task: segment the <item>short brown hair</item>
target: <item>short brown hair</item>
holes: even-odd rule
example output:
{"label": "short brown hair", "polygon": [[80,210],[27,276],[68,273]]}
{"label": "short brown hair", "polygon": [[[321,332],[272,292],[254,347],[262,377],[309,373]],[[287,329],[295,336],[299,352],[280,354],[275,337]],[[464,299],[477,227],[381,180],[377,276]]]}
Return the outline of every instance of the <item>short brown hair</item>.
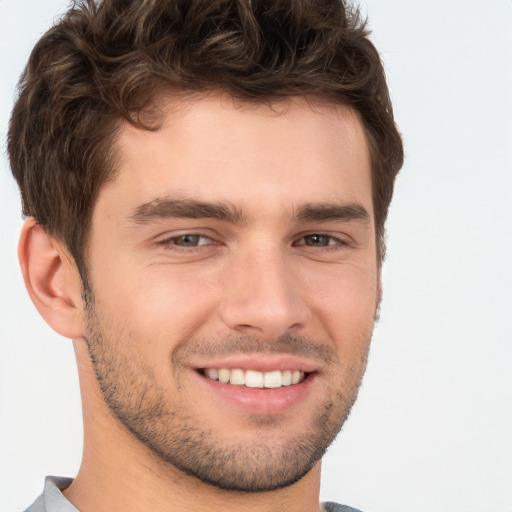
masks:
{"label": "short brown hair", "polygon": [[157,93],[174,88],[199,91],[218,88],[249,101],[264,101],[295,95],[317,95],[330,101],[347,104],[359,112],[365,129],[372,159],[372,180],[377,239],[380,258],[384,249],[384,225],[392,195],[395,177],[403,162],[402,142],[394,122],[391,103],[380,58],[357,11],[341,0],[83,0],[78,2],[37,42],[19,84],[19,96],[13,110],[8,137],[8,149],[12,171],[20,187],[24,214],[31,216],[51,234],[64,241],[81,270],[85,269],[84,250],[93,207],[100,188],[115,172],[114,147],[119,120],[124,120],[144,128],[140,114],[151,105]]}

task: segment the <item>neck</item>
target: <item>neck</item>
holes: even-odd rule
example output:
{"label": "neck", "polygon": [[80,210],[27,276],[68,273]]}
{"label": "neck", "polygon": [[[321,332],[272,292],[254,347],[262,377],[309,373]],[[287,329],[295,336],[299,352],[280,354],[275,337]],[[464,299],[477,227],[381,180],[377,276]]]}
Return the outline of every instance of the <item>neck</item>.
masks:
{"label": "neck", "polygon": [[[124,428],[111,414],[104,402],[88,363],[88,356],[78,358],[84,417],[84,449],[82,463],[78,474],[69,488],[64,491],[65,496],[80,512],[178,512],[196,511],[206,509],[212,512],[226,512],[238,510],[263,512],[292,510],[296,512],[319,512],[320,463],[316,464],[306,476],[294,484],[282,489],[254,493],[222,490],[184,473],[170,464],[162,461],[147,447]],[[77,354],[85,349],[75,342]]]}

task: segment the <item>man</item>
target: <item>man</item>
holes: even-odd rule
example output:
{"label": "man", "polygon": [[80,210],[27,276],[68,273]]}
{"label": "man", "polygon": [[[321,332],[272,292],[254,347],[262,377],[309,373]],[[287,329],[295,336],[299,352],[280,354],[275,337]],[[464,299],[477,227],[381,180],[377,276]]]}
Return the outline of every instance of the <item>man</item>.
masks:
{"label": "man", "polygon": [[320,460],[351,411],[364,372],[372,330],[381,295],[380,272],[384,251],[384,225],[395,179],[403,157],[380,60],[356,14],[340,2],[161,0],[138,2],[109,0],[77,3],[36,45],[20,85],[20,94],[13,111],[7,144],[13,172],[20,186],[26,220],[20,239],[19,255],[26,286],[35,306],[52,328],[75,342],[84,413],[84,456],[76,479],[47,478],[43,495],[27,510],[35,511],[258,510],[350,510],[337,504],[319,504]]}

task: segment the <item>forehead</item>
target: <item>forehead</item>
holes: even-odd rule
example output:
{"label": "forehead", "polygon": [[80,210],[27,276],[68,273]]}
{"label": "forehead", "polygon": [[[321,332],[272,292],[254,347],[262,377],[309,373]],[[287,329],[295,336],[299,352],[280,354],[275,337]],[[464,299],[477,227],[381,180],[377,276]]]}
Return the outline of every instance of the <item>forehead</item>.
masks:
{"label": "forehead", "polygon": [[105,195],[122,209],[166,195],[192,197],[197,200],[234,202],[241,207],[267,208],[278,204],[292,209],[296,204],[317,201],[351,201],[366,202],[365,207],[371,212],[371,185],[370,158],[363,127],[358,114],[347,106],[304,97],[296,97],[265,104],[245,102],[224,94],[210,94],[186,97],[162,98],[159,105],[162,113],[159,128],[154,131],[140,130],[126,123],[121,127],[117,141],[118,171],[114,180],[100,191],[99,204]]}

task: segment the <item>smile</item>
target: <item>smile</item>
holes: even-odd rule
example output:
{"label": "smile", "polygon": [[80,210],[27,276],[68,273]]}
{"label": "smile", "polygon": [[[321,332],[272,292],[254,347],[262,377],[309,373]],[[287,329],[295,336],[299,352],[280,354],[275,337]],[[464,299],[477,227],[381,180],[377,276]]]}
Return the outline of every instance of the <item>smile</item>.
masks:
{"label": "smile", "polygon": [[297,384],[303,381],[306,375],[305,372],[298,370],[291,370],[263,372],[254,370],[230,369],[222,369],[208,368],[203,370],[203,374],[210,379],[229,384],[251,388],[271,388],[273,389]]}

